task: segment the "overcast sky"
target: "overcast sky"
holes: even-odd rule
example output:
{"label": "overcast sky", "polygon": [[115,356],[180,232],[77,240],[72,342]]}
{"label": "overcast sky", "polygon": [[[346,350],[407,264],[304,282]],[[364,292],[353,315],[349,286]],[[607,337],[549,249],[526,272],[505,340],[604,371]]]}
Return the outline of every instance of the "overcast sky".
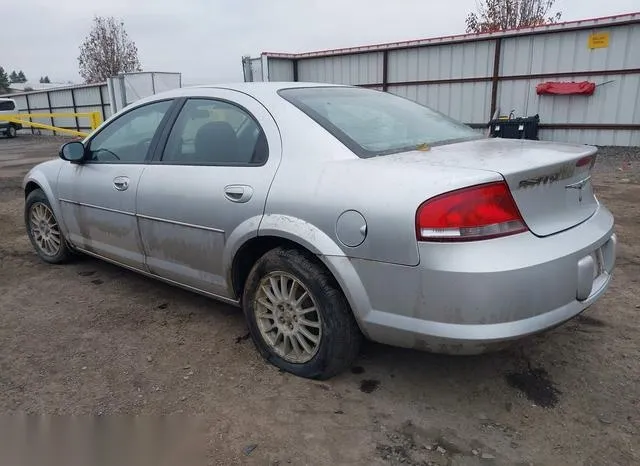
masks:
{"label": "overcast sky", "polygon": [[[19,0],[3,3],[0,28],[0,65],[9,70],[22,69],[31,81],[47,74],[54,82],[81,82],[77,69],[79,46],[88,33],[93,15],[110,15],[122,19],[130,37],[136,42],[144,71],[177,71],[183,73],[183,82],[187,84],[242,80],[241,55],[257,56],[262,51],[299,52],[464,33],[465,15],[475,7],[476,0],[126,0]],[[556,4],[563,13],[564,21],[639,11],[639,0],[557,0]]]}

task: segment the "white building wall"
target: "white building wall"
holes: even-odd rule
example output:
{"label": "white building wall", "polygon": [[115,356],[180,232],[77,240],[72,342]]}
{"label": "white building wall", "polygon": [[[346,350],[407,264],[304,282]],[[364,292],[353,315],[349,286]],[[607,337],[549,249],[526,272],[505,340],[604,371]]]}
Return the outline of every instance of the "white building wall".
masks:
{"label": "white building wall", "polygon": [[[576,75],[548,76],[538,78],[515,80],[500,80],[497,102],[502,114],[514,110],[516,114],[534,115],[539,113],[542,124],[640,124],[640,72],[625,74],[609,74],[613,71],[624,70],[640,70],[640,23],[607,28],[578,31],[561,32],[547,35],[516,37],[503,40],[501,57],[500,77],[557,73],[577,73]],[[640,145],[640,130],[562,129],[542,129],[540,138],[603,145]],[[561,96],[537,95],[535,89],[538,84],[547,81],[588,81],[596,83],[597,87],[593,96]],[[590,50],[587,46],[588,36],[594,32],[609,32],[609,47]]]}
{"label": "white building wall", "polygon": [[488,119],[488,111],[490,103],[491,82],[475,82],[473,83],[458,83],[423,85],[389,86],[389,92],[405,97],[432,108],[450,117],[466,123],[482,123]]}
{"label": "white building wall", "polygon": [[[20,113],[88,113],[96,111],[100,113],[103,121],[109,118],[114,112],[111,108],[108,87],[106,83],[69,86],[9,95],[15,102]],[[122,104],[120,93],[121,89],[125,88],[127,105],[139,99],[161,92],[181,87],[181,73],[153,72],[141,72],[139,73],[128,73],[111,79],[115,80],[117,84],[114,88],[118,104]],[[84,131],[89,131],[90,123],[87,117],[47,117],[43,118],[33,118],[32,121],[62,128]],[[39,134],[53,134],[51,130],[33,129],[32,131]],[[120,86],[119,78],[125,86]]]}
{"label": "white building wall", "polygon": [[269,80],[274,82],[279,81],[293,81],[294,79],[293,63],[291,60],[281,59],[272,59],[268,61],[269,73]]}
{"label": "white building wall", "polygon": [[298,62],[298,75],[299,81],[331,83],[341,84],[358,85],[382,83],[383,53],[368,53],[343,56],[303,59]]}
{"label": "white building wall", "polygon": [[[15,102],[20,113],[87,113],[97,111],[102,115],[103,121],[111,115],[108,92],[106,84],[71,86],[11,95]],[[81,131],[89,131],[89,118],[60,117],[46,118],[32,118],[34,122],[75,130],[79,127]],[[51,135],[53,131],[26,127],[25,130],[40,134]]]}
{"label": "white building wall", "polygon": [[485,41],[420,48],[403,49],[389,52],[388,83],[412,81],[435,80],[458,78],[474,78],[491,76],[494,51],[494,41]]}

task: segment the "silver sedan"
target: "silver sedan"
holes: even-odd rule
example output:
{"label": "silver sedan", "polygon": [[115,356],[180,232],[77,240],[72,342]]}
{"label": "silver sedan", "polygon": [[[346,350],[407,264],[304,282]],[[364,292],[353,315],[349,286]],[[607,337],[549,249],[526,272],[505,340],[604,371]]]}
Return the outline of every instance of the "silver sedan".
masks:
{"label": "silver sedan", "polygon": [[30,241],[45,262],[61,263],[78,253],[89,254],[155,278],[243,307],[255,346],[269,362],[302,377],[327,378],[347,368],[357,356],[362,337],[392,345],[459,354],[478,353],[558,325],[580,313],[605,293],[614,267],[616,239],[612,214],[595,198],[590,177],[597,149],[589,146],[483,138],[479,133],[426,107],[387,93],[351,87],[295,83],[251,83],[180,89],[144,99],[113,116],[84,141],[69,142],[61,148],[60,159],[38,165],[25,177],[25,220]]}

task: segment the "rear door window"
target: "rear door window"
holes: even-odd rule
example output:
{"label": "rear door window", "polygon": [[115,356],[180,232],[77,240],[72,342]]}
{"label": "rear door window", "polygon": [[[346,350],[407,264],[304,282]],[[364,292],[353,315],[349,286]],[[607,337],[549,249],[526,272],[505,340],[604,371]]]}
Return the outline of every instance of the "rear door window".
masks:
{"label": "rear door window", "polygon": [[171,164],[202,165],[229,165],[242,166],[261,165],[266,162],[268,154],[267,141],[262,129],[253,116],[240,106],[224,101],[204,98],[187,100],[174,124],[165,146],[161,162]]}
{"label": "rear door window", "polygon": [[13,101],[0,101],[0,111],[14,111],[15,109],[15,105]]}

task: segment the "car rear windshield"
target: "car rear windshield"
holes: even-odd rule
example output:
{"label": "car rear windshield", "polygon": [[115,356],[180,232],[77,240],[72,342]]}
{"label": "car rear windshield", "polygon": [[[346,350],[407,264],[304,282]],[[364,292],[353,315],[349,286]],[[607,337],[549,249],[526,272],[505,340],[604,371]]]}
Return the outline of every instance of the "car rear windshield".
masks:
{"label": "car rear windshield", "polygon": [[432,146],[481,138],[483,136],[467,126],[429,108],[407,99],[384,92],[350,87],[310,87],[284,89],[279,91],[280,95],[304,112],[338,139],[357,155],[366,158],[418,149],[425,149]]}

